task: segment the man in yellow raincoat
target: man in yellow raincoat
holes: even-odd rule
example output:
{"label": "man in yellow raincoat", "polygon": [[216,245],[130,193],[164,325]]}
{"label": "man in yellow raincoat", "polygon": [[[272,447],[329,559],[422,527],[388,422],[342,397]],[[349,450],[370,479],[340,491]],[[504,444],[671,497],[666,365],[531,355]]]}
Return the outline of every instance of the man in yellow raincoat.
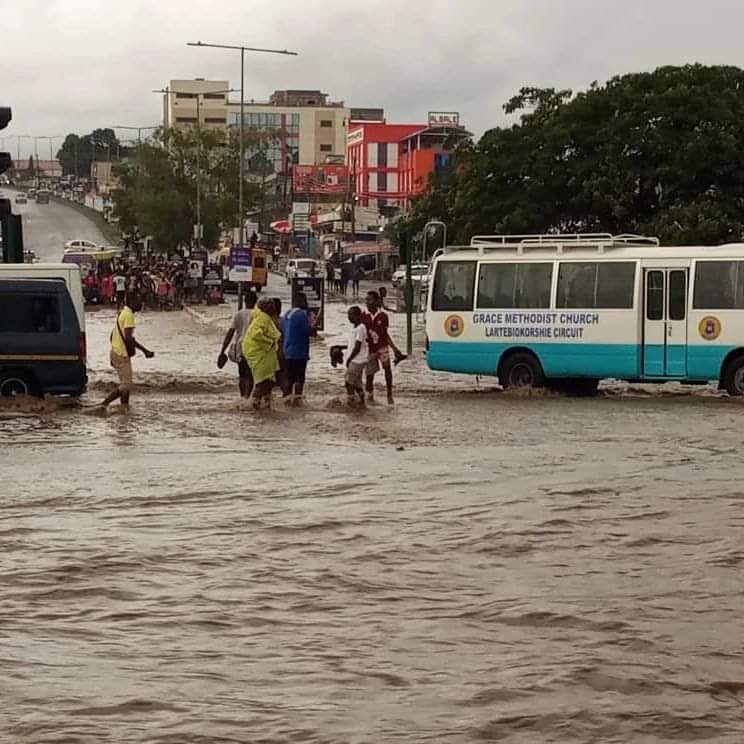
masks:
{"label": "man in yellow raincoat", "polygon": [[276,380],[276,374],[279,369],[279,342],[281,334],[272,316],[273,310],[273,300],[264,297],[253,312],[252,319],[243,339],[243,355],[250,367],[255,386],[253,393],[253,406],[258,409],[263,402],[269,408],[271,404],[271,392]]}

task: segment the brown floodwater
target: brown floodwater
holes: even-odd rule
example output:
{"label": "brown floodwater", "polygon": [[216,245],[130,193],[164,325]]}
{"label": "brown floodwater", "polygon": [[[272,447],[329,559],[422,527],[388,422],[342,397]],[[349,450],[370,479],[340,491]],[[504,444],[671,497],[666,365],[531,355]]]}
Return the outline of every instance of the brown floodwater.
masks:
{"label": "brown floodwater", "polygon": [[[342,404],[342,371],[330,369],[324,346],[314,348],[306,408],[254,413],[237,403],[234,370],[217,371],[214,364],[222,328],[175,313],[142,315],[137,334],[160,353],[152,362],[136,361],[137,388],[130,415],[91,416],[78,408],[51,404],[5,407],[0,412],[0,566],[0,742],[11,744],[279,742],[367,743],[396,742],[744,742],[744,568],[741,405],[708,389],[606,387],[596,399],[501,394],[492,381],[429,373],[419,355],[399,368],[397,404],[352,414]],[[91,400],[103,397],[111,378],[105,359],[111,312],[90,314]]]}

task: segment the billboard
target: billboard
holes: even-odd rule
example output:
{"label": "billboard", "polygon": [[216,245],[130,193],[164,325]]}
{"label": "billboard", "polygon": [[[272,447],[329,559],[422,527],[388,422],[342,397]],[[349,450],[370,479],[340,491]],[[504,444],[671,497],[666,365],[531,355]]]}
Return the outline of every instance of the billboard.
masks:
{"label": "billboard", "polygon": [[438,126],[450,126],[459,127],[459,112],[429,112],[428,117],[429,127]]}
{"label": "billboard", "polygon": [[348,191],[349,181],[349,171],[348,166],[335,164],[325,164],[321,165],[297,165],[293,167],[292,176],[293,194],[342,194]]}

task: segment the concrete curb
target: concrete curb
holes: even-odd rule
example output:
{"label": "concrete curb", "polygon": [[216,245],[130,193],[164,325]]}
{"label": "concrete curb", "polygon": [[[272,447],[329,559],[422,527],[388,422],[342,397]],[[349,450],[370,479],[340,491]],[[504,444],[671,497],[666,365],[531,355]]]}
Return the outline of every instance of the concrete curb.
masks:
{"label": "concrete curb", "polygon": [[111,245],[118,245],[121,239],[121,234],[118,229],[108,223],[99,212],[89,207],[70,200],[61,198],[56,196],[50,196],[51,200],[60,205],[70,207],[91,221],[104,236]]}

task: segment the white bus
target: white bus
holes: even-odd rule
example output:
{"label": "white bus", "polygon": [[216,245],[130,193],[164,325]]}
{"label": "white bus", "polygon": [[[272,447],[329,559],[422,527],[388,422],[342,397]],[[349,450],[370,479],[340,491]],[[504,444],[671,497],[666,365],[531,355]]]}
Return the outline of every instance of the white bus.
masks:
{"label": "white bus", "polygon": [[744,395],[744,243],[711,247],[660,247],[657,238],[595,234],[591,235],[476,236],[467,247],[447,247],[435,258],[426,315],[428,365],[433,370],[497,376],[503,387],[551,385],[580,393],[592,393],[601,378],[648,382],[682,381],[688,383],[717,382],[732,395]]}

